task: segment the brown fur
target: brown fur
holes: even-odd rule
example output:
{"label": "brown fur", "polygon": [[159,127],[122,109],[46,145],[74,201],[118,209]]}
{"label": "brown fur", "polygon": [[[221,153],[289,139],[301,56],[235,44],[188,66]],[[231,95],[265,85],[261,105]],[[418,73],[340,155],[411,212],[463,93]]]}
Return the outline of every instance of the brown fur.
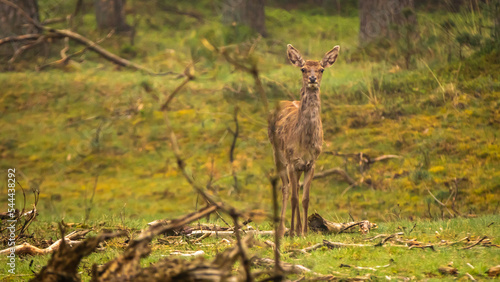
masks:
{"label": "brown fur", "polygon": [[[320,93],[320,87],[323,70],[334,63],[338,55],[339,47],[336,46],[326,54],[322,61],[303,60],[299,51],[292,46],[288,44],[287,52],[290,62],[294,65],[301,68],[303,75],[303,84],[300,101],[281,101],[278,107],[269,120],[268,134],[270,141],[273,146],[275,164],[283,184],[282,188],[283,196],[281,216],[279,231],[281,237],[285,231],[284,220],[289,192],[289,185],[292,190],[292,217],[290,234],[293,236],[296,231],[299,235],[307,233],[307,217],[309,198],[309,191],[314,173],[315,162],[321,152],[323,140],[323,133],[320,115],[321,108]],[[302,226],[298,197],[298,181],[304,172],[304,187],[302,203],[304,211],[303,217],[304,221]]]}

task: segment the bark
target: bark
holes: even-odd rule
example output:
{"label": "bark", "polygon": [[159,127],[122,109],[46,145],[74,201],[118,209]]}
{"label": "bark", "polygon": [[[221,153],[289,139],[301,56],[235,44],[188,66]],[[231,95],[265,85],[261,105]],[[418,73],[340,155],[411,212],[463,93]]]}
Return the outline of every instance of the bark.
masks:
{"label": "bark", "polygon": [[238,24],[243,24],[248,26],[263,36],[267,36],[267,32],[265,24],[265,13],[264,8],[265,4],[265,0],[225,0],[223,4],[223,8],[222,13],[224,23],[230,25],[235,23]]}
{"label": "bark", "polygon": [[364,45],[373,42],[382,38],[386,38],[390,40],[394,40],[399,38],[399,27],[406,25],[417,25],[416,13],[410,12],[414,10],[414,0],[359,0],[360,26],[360,31],[359,35],[360,45]]}
{"label": "bark", "polygon": [[132,28],[126,23],[125,6],[125,0],[95,0],[94,3],[97,25],[98,28],[104,30],[114,29],[118,32],[128,31]]}
{"label": "bark", "polygon": [[[41,30],[30,24],[20,11],[15,8],[0,2],[0,38],[16,36],[28,34],[39,34]],[[37,0],[12,0],[12,2],[17,5],[27,13],[33,19],[38,22],[39,20],[39,16]],[[12,43],[12,44],[0,47],[0,56],[10,56],[21,46],[17,43]]]}

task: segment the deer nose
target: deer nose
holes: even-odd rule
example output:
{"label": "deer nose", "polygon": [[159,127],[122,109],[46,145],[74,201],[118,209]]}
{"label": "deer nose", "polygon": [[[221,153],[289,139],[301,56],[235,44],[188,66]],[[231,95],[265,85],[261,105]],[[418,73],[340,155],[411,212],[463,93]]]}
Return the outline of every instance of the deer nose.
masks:
{"label": "deer nose", "polygon": [[311,83],[315,83],[317,79],[316,76],[311,76],[310,75],[309,80]]}

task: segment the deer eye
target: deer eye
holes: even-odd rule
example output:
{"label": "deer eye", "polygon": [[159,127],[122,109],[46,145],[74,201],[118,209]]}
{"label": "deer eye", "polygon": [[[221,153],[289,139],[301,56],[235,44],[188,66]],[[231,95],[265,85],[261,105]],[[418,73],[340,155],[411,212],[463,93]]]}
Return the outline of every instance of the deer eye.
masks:
{"label": "deer eye", "polygon": [[305,73],[307,71],[305,70],[307,69],[303,68],[301,69],[302,73]]}
{"label": "deer eye", "polygon": [[320,72],[323,73],[324,71],[324,69],[321,69]]}

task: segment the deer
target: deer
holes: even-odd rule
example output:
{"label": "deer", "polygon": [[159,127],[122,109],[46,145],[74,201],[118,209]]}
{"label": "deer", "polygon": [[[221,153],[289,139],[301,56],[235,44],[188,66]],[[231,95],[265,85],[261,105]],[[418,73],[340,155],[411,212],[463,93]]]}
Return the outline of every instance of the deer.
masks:
{"label": "deer", "polygon": [[[285,217],[289,196],[289,191],[291,188],[291,226],[289,234],[292,238],[295,234],[301,237],[307,233],[308,225],[309,193],[314,174],[316,161],[322,151],[323,137],[322,121],[320,115],[321,110],[320,89],[323,71],[335,63],[340,49],[338,45],[326,53],[321,61],[303,59],[299,51],[290,44],[287,44],[287,55],[291,64],[301,69],[302,75],[302,87],[300,93],[300,101],[280,101],[277,108],[270,116],[268,122],[268,136],[273,148],[274,158],[277,172],[282,182],[282,203],[278,235],[282,238],[286,232],[285,223]],[[302,224],[299,203],[299,180],[304,173],[302,202],[303,212],[303,222]]]}

